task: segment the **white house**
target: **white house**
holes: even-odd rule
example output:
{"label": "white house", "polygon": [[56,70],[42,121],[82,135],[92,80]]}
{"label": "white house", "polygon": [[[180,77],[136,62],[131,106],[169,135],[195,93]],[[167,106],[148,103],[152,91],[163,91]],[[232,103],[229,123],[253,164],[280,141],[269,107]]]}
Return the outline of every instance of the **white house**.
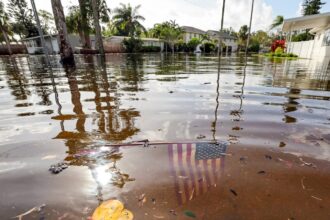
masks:
{"label": "white house", "polygon": [[[43,48],[42,48],[40,36],[37,36],[28,38],[22,40],[23,42],[26,46],[29,54],[43,53]],[[57,54],[60,52],[59,45],[58,41],[59,41],[57,33],[52,35],[44,35],[45,42],[47,49],[50,54]],[[71,34],[67,36],[70,44],[73,49],[81,48],[81,42],[79,37],[80,36]],[[95,36],[91,35],[90,37],[92,46],[92,48],[95,48]]]}
{"label": "white house", "polygon": [[184,33],[183,34],[183,39],[185,43],[187,43],[193,38],[197,38],[201,39],[204,34],[205,36],[206,32],[204,31],[193,27],[187,26],[183,26],[181,27]]}
{"label": "white house", "polygon": [[[321,60],[325,58],[330,57],[330,12],[326,13],[288,19],[284,20],[283,26],[282,30],[287,34],[287,52],[296,54],[302,58],[315,59],[319,59]],[[293,32],[298,32],[302,30],[309,30],[310,34],[315,35],[313,40],[297,42],[291,42]]]}
{"label": "white house", "polygon": [[232,36],[229,34],[228,33],[211,30],[208,30],[207,33],[208,35],[212,40],[219,41],[220,37],[222,41],[226,46],[226,48],[224,48],[224,51],[229,52],[236,52],[238,48],[237,39],[236,37]]}

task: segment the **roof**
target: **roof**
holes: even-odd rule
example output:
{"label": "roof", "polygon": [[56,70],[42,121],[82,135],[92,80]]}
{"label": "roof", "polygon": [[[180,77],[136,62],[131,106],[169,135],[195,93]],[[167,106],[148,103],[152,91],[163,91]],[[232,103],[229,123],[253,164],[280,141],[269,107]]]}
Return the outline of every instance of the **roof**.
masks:
{"label": "roof", "polygon": [[[157,38],[139,38],[143,41],[158,41],[156,42],[163,41]],[[123,39],[121,40],[126,39],[127,39],[130,37],[124,36],[112,36],[107,39]]]}
{"label": "roof", "polygon": [[321,14],[313,15],[298,17],[289,19],[285,19],[283,23],[283,29],[282,27],[283,32],[288,32],[298,30],[310,29],[315,28],[319,28],[324,29],[328,27],[330,23],[330,12],[329,12]]}
{"label": "roof", "polygon": [[[35,37],[31,37],[23,39],[22,40],[22,41],[26,41],[38,39],[41,37],[39,36],[33,36]],[[51,35],[44,35],[44,38],[57,37],[57,34],[53,34]]]}
{"label": "roof", "polygon": [[236,40],[238,38],[236,37],[231,35],[225,32],[221,32],[213,30],[208,30],[207,33],[208,34],[211,36],[220,38],[220,37],[224,39],[232,39]]}
{"label": "roof", "polygon": [[197,28],[192,27],[188,26],[184,26],[180,27],[182,28],[184,32],[189,33],[204,34],[206,34],[206,32]]}

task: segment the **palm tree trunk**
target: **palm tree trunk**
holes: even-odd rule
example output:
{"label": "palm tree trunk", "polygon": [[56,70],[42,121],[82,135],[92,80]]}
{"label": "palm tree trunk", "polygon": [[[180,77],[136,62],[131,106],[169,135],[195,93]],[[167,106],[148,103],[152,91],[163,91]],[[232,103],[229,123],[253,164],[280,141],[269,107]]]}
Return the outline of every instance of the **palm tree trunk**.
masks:
{"label": "palm tree trunk", "polygon": [[82,43],[84,48],[86,48],[90,49],[91,47],[91,42],[89,33],[89,29],[87,19],[88,21],[87,15],[86,4],[87,0],[79,0],[79,4],[81,16],[81,25],[83,33]]}
{"label": "palm tree trunk", "polygon": [[51,1],[56,27],[58,31],[59,40],[59,44],[61,59],[61,63],[66,66],[69,65],[74,65],[75,63],[72,49],[68,41],[67,27],[66,26],[64,13],[63,8],[61,2],[61,0],[51,0]]}
{"label": "palm tree trunk", "polygon": [[96,48],[103,57],[104,55],[104,49],[102,36],[101,29],[99,21],[99,15],[98,11],[97,0],[91,0],[93,13],[93,17],[95,29],[96,35]]}
{"label": "palm tree trunk", "polygon": [[12,50],[11,48],[9,39],[7,33],[4,28],[2,24],[0,22],[0,28],[5,40],[7,47],[9,55],[12,55]]}

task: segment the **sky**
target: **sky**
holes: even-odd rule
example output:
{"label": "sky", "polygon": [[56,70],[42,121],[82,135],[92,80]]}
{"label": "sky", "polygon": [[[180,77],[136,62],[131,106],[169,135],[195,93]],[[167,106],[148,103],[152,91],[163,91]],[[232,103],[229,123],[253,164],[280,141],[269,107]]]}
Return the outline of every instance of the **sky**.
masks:
{"label": "sky", "polygon": [[[192,26],[204,30],[218,30],[220,27],[222,0],[137,0],[106,0],[108,5],[112,9],[118,7],[120,3],[130,3],[132,6],[141,5],[139,12],[146,19],[143,23],[145,27],[150,28],[156,23],[171,20],[176,20],[177,23],[182,26]],[[290,18],[300,16],[301,12],[301,4],[302,0],[255,0],[254,14],[252,26],[252,30],[267,30],[275,17],[278,15],[282,15],[286,18]],[[227,0],[225,13],[224,24],[225,28],[233,27],[237,31],[243,24],[248,24],[250,13],[252,0]],[[50,0],[35,0],[36,6],[39,9],[47,10],[51,12],[51,7]],[[66,14],[70,5],[78,5],[78,0],[61,0]],[[322,8],[321,12],[330,12],[330,0],[322,0],[327,3]],[[4,0],[6,3],[8,0]]]}

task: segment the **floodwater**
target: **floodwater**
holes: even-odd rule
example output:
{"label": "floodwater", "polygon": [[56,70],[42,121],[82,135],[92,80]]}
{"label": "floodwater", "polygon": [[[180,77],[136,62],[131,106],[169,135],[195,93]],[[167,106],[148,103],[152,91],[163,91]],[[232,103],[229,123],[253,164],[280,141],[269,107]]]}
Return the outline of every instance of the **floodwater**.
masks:
{"label": "floodwater", "polygon": [[[10,219],[35,207],[46,205],[39,210],[25,215],[22,219],[87,219],[102,201],[116,198],[124,203],[126,208],[132,211],[136,219],[330,219],[330,68],[329,61],[271,59],[256,56],[248,57],[246,66],[244,57],[230,56],[223,57],[219,63],[218,58],[210,56],[176,54],[172,55],[158,54],[136,55],[115,54],[107,55],[105,63],[96,56],[76,56],[77,68],[63,69],[58,63],[58,57],[51,57],[52,69],[45,68],[45,58],[41,56],[0,57],[0,219]],[[51,165],[65,161],[69,167],[58,174],[53,174],[48,170]],[[149,146],[108,146],[145,139],[150,141]],[[218,140],[220,145],[207,146],[206,142]]]}

